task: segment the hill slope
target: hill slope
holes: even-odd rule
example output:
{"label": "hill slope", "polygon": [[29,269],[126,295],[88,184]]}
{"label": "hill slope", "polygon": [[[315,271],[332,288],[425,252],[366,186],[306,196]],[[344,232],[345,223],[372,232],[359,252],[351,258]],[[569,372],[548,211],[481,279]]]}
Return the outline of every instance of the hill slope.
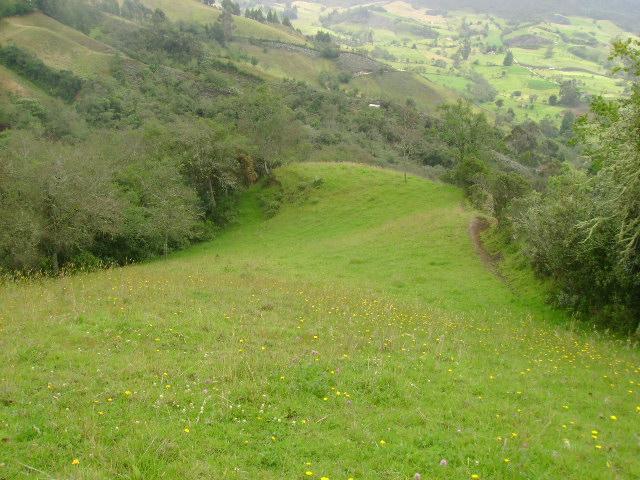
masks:
{"label": "hill slope", "polygon": [[112,48],[89,37],[76,30],[72,29],[41,13],[37,12],[25,16],[11,17],[0,20],[0,44],[14,44],[37,56],[46,64],[54,68],[71,70],[75,73],[84,77],[97,77],[107,75],[115,52]]}
{"label": "hill slope", "polygon": [[[418,471],[426,478],[634,478],[639,475],[638,436],[640,355],[619,342],[572,332],[557,322],[563,320],[534,299],[520,298],[485,269],[466,232],[474,213],[464,208],[462,194],[455,188],[396,173],[346,164],[297,164],[278,170],[278,183],[265,190],[253,189],[243,200],[238,225],[213,242],[158,262],[74,277],[3,286],[0,291],[0,433],[0,475],[77,478],[253,478],[408,479]],[[263,206],[273,213],[282,201],[279,213],[266,219]]]}
{"label": "hill slope", "polygon": [[[143,0],[143,4],[153,9],[158,8],[162,9],[172,20],[206,24],[215,22],[219,16],[220,10],[216,7],[210,7],[196,0]],[[306,44],[305,38],[287,30],[288,29],[265,24],[240,16],[235,16],[234,20],[237,36],[246,37],[268,40],[274,40],[297,44]]]}
{"label": "hill slope", "polygon": [[[358,62],[359,57],[349,53],[342,53],[339,60],[322,58],[315,50],[304,46],[307,40],[302,36],[295,34],[283,27],[268,25],[240,16],[233,16],[236,27],[234,41],[228,43],[226,52],[208,53],[223,63],[232,63],[240,70],[269,81],[293,79],[307,82],[315,88],[327,89],[331,83],[339,85],[334,87],[359,95],[371,101],[386,100],[404,104],[408,98],[412,98],[419,109],[433,112],[439,104],[449,101],[455,101],[458,97],[453,91],[408,72],[394,71],[378,72],[384,65],[369,58]],[[51,68],[69,70],[82,78],[103,79],[110,77],[115,54],[127,57],[124,52],[69,27],[39,12],[26,15],[0,19],[0,45],[14,44],[34,55]],[[219,14],[219,10],[191,0],[182,0],[176,3],[156,0],[146,0],[146,4],[153,8],[162,7],[174,21],[191,21],[203,25],[214,23]],[[351,78],[352,75],[360,73],[362,61],[366,66],[368,76]],[[344,85],[337,80],[343,74],[351,79]],[[125,23],[123,19],[111,16],[108,22]],[[106,30],[113,29],[111,24]]]}

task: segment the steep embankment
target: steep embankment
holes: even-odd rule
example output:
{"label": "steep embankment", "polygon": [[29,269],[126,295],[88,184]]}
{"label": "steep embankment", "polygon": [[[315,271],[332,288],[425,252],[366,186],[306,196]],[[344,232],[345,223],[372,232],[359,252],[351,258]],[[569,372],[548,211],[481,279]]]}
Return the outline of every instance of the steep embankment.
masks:
{"label": "steep embankment", "polygon": [[213,242],[153,263],[74,277],[2,286],[0,292],[0,477],[126,478],[409,479],[417,472],[430,479],[504,478],[636,478],[640,473],[638,441],[640,354],[623,343],[571,332],[560,317],[538,303],[516,296],[486,269],[469,239],[468,224],[473,217],[455,188],[395,173],[355,165],[297,164],[278,171],[279,187],[252,191],[243,200],[238,224]]}

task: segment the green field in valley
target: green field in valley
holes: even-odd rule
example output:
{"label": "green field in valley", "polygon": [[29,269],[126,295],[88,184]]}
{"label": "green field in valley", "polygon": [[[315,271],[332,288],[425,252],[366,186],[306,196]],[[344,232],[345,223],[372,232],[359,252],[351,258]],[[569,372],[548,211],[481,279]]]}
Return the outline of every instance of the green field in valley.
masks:
{"label": "green field in valley", "polygon": [[[494,99],[503,102],[498,107],[493,101],[477,100],[478,105],[497,114],[504,114],[512,109],[518,122],[529,118],[538,122],[546,117],[557,123],[568,107],[549,104],[549,96],[557,95],[561,82],[574,79],[585,96],[600,95],[612,99],[624,92],[624,86],[611,73],[607,63],[612,41],[635,36],[607,20],[597,20],[580,17],[563,17],[566,24],[543,21],[524,23],[511,22],[496,15],[480,14],[464,11],[431,12],[427,9],[419,9],[402,0],[366,6],[342,7],[328,7],[312,2],[294,2],[299,17],[292,22],[306,34],[314,34],[319,30],[333,33],[345,47],[363,50],[397,69],[415,73],[450,89],[457,94],[469,97],[475,101],[468,88],[472,74],[479,73],[498,91]],[[503,67],[503,62],[507,48],[514,53],[514,66]],[[469,41],[468,58],[459,58],[465,38]],[[541,41],[539,45],[526,45],[526,36]],[[327,20],[327,16],[335,11],[341,15],[337,20]],[[419,28],[428,28],[436,35],[437,39],[422,32]],[[539,79],[546,79],[545,89],[534,82]],[[362,14],[363,9],[369,11],[367,16]]]}
{"label": "green field in valley", "polygon": [[411,479],[417,471],[426,479],[630,479],[639,478],[640,354],[624,341],[574,329],[568,317],[545,306],[534,289],[522,292],[497,278],[478,256],[467,230],[475,215],[457,188],[398,173],[350,164],[300,164],[282,167],[269,186],[254,187],[241,198],[236,225],[215,240],[150,263],[60,278],[11,282],[0,286],[0,478],[110,478]]}

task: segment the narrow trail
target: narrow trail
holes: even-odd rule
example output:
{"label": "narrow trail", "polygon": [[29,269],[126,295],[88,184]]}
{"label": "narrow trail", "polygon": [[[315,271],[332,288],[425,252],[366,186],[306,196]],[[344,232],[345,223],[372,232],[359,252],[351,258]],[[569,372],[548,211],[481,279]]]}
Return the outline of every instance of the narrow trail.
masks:
{"label": "narrow trail", "polygon": [[498,267],[498,263],[502,257],[499,254],[493,255],[487,250],[482,241],[481,236],[482,232],[491,226],[487,220],[476,216],[469,224],[469,234],[475,249],[484,264],[495,276],[512,289],[507,279],[500,271]]}

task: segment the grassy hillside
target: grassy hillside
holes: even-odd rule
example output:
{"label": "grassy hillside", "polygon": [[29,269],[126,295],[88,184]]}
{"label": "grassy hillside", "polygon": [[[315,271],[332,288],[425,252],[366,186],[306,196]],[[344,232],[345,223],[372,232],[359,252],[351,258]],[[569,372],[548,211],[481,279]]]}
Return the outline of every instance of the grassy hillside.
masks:
{"label": "grassy hillside", "polygon": [[247,478],[409,479],[418,471],[426,478],[630,479],[640,476],[638,441],[640,354],[622,342],[572,331],[564,318],[533,299],[519,295],[492,275],[474,252],[467,230],[474,213],[464,207],[462,195],[456,188],[386,171],[345,164],[298,164],[278,170],[279,186],[251,190],[241,204],[238,225],[213,242],[157,262],[59,279],[4,284],[0,290],[0,478]]}
{"label": "grassy hillside", "polygon": [[109,66],[115,53],[113,49],[75,30],[64,25],[40,12],[18,17],[11,17],[0,20],[0,44],[13,43],[37,56],[46,64],[57,69],[66,69],[84,77],[93,77],[106,75],[109,71]]}
{"label": "grassy hillside", "polygon": [[376,99],[386,99],[403,104],[407,99],[413,99],[419,108],[426,111],[433,110],[435,106],[447,102],[455,101],[458,96],[450,90],[441,86],[407,72],[392,71],[384,73],[362,76],[355,79],[350,83],[370,97]]}
{"label": "grassy hillside", "polygon": [[28,96],[34,92],[27,82],[10,70],[0,65],[0,85],[4,91],[21,96]]}
{"label": "grassy hillside", "polygon": [[[221,55],[224,62],[231,60],[242,70],[268,80],[293,79],[304,81],[317,88],[325,88],[329,77],[335,83],[341,73],[353,74],[361,69],[352,65],[354,57],[337,60],[324,59],[311,50],[289,48],[291,44],[304,45],[304,37],[289,33],[278,27],[267,25],[242,17],[234,17],[236,40],[229,44],[226,51],[211,53]],[[12,43],[36,56],[52,68],[69,70],[84,78],[103,78],[109,76],[116,49],[40,13],[23,16],[0,19],[0,44]],[[339,87],[349,92],[358,90],[362,95],[372,100],[384,99],[404,103],[410,96],[422,110],[431,111],[439,104],[458,97],[451,90],[410,73],[398,72],[381,73],[355,79]],[[197,2],[184,0],[185,8],[177,8],[176,4],[153,0],[146,2],[151,6],[166,9],[168,15],[175,20],[192,21],[204,24],[214,22],[219,11]],[[266,41],[264,45],[248,42],[246,37],[281,42],[285,44],[271,44]],[[379,68],[384,65],[368,61]],[[125,20],[113,18],[114,23]],[[251,64],[250,59],[255,59],[256,65]]]}

